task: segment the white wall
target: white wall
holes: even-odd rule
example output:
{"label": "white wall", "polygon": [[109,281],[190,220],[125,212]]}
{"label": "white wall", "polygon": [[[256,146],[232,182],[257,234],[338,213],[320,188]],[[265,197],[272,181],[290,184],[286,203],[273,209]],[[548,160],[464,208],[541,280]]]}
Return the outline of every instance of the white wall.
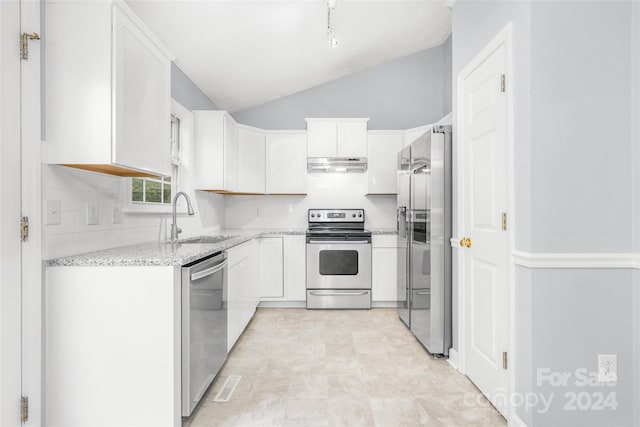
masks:
{"label": "white wall", "polygon": [[227,228],[253,228],[307,229],[307,210],[313,208],[360,208],[365,209],[365,227],[372,229],[395,229],[396,225],[395,210],[395,196],[366,196],[367,174],[357,173],[339,174],[307,174],[307,196],[227,196],[226,205],[226,216],[225,223]]}

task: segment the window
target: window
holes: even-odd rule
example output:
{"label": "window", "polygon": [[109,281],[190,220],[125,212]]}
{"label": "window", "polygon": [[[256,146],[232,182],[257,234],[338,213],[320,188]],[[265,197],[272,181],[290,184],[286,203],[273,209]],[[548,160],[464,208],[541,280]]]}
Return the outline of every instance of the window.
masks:
{"label": "window", "polygon": [[172,204],[172,197],[175,192],[178,177],[180,161],[180,119],[173,115],[171,117],[171,142],[170,147],[171,151],[172,173],[172,177],[146,178],[132,178],[131,187],[131,202],[138,204]]}

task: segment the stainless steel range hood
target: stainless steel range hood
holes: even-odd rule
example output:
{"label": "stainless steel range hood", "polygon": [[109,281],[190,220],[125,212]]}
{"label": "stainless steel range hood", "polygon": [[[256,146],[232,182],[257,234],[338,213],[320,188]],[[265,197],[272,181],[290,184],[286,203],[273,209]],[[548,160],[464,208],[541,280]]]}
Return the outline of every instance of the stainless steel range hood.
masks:
{"label": "stainless steel range hood", "polygon": [[314,157],[307,159],[307,169],[308,173],[364,173],[367,169],[367,157]]}

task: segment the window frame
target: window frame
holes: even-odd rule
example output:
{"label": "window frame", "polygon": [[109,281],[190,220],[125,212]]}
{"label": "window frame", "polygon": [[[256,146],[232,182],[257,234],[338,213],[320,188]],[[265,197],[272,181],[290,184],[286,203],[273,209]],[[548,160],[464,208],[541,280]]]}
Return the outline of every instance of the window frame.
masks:
{"label": "window frame", "polygon": [[[173,152],[173,143],[171,148],[172,152],[170,154],[172,166],[171,187],[171,198],[183,187],[182,172],[189,162],[185,162],[192,141],[193,131],[193,113],[173,98],[171,100],[171,115],[176,117],[180,121],[179,132],[179,156],[176,156]],[[132,214],[171,214],[172,210],[171,202],[167,203],[149,202],[134,202],[132,199],[132,185],[133,179],[126,179],[126,190],[122,204],[126,207],[123,213]],[[179,206],[183,205],[179,201]]]}

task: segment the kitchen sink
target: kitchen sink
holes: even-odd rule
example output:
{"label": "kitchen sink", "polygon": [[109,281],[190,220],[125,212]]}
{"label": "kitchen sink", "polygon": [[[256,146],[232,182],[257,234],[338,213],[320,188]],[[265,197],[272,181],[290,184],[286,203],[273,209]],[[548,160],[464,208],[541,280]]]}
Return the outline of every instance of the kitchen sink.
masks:
{"label": "kitchen sink", "polygon": [[188,238],[184,240],[179,240],[178,243],[181,244],[213,244],[217,243],[237,237],[238,236],[232,235],[221,235],[219,236],[203,236],[195,238]]}

